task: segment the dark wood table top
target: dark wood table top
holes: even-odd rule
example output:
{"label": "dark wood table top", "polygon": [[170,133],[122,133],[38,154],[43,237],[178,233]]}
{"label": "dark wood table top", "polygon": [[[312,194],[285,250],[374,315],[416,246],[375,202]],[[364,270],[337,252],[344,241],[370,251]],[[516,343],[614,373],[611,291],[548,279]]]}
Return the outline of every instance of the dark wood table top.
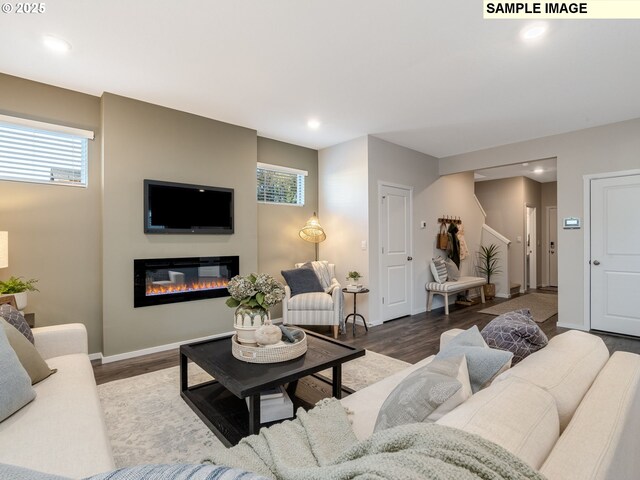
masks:
{"label": "dark wood table top", "polygon": [[237,397],[242,398],[259,393],[264,390],[291,382],[303,377],[365,355],[364,349],[346,344],[325,336],[305,330],[308,348],[305,354],[295,359],[279,363],[259,364],[245,362],[235,358],[231,351],[231,335],[219,338],[181,346],[179,351],[192,360]]}

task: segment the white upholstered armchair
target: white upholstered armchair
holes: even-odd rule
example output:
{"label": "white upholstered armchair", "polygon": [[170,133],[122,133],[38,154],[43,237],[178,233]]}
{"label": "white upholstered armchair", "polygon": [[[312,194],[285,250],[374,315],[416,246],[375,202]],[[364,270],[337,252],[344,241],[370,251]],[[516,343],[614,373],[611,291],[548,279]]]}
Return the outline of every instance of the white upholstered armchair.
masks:
{"label": "white upholstered armchair", "polygon": [[[335,277],[335,265],[324,261],[311,263],[325,292],[302,293],[291,297],[291,288],[286,284],[285,289],[285,297],[283,301],[283,323],[297,325],[329,325],[333,327],[333,337],[337,338],[338,330],[343,331],[344,327],[343,308],[344,298],[341,285]],[[302,267],[303,263],[295,264],[296,268]]]}

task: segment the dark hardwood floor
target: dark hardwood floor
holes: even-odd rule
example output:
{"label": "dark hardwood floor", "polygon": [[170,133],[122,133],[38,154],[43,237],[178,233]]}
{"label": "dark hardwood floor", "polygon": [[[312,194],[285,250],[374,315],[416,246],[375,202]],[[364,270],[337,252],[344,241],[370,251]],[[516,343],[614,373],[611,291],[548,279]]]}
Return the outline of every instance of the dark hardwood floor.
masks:
{"label": "dark hardwood floor", "polygon": [[[481,329],[495,317],[477,312],[488,306],[506,301],[506,299],[496,298],[484,304],[479,304],[467,307],[455,305],[450,307],[450,315],[446,316],[443,308],[386,322],[382,325],[370,328],[368,332],[360,324],[356,328],[356,336],[352,334],[351,322],[345,334],[338,336],[341,341],[414,364],[427,356],[437,353],[441,333],[452,328],[467,329],[476,324]],[[94,362],[94,373],[97,384],[134,376],[178,365],[179,361],[178,349],[102,365]],[[640,353],[640,339],[593,332],[603,338],[611,353],[618,350]],[[566,330],[557,326],[557,315],[540,324],[546,335],[550,338]],[[317,389],[319,394],[326,394],[323,382],[311,382],[301,388]],[[309,329],[330,335],[330,327],[312,327]],[[539,293],[555,294],[553,291],[545,290]]]}

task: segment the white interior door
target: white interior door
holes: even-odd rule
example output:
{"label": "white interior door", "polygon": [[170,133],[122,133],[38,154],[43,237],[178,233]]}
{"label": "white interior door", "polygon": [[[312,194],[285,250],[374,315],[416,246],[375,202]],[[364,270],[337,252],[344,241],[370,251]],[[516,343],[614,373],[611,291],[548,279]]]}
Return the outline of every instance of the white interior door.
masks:
{"label": "white interior door", "polygon": [[380,203],[381,207],[380,230],[380,237],[381,248],[380,252],[382,305],[381,312],[383,321],[411,314],[410,294],[411,290],[411,233],[410,229],[411,219],[411,189],[382,184],[380,188]]}
{"label": "white interior door", "polygon": [[548,262],[549,282],[549,286],[558,286],[558,264],[557,257],[558,253],[557,232],[557,227],[558,223],[557,216],[557,207],[548,207],[548,230],[549,234],[548,245]]}
{"label": "white interior door", "polygon": [[591,180],[591,267],[591,328],[599,330],[631,335],[640,336],[640,311],[637,300],[640,293],[640,207],[640,175],[624,176]]}
{"label": "white interior door", "polygon": [[526,206],[526,219],[525,223],[526,227],[525,238],[525,288],[537,288],[537,252],[536,219],[536,208],[532,207]]}

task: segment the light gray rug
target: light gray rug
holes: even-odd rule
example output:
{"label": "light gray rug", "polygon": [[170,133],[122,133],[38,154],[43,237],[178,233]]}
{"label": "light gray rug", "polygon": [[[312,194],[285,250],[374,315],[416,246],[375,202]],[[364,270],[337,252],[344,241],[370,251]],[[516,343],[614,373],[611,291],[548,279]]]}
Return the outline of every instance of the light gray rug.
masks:
{"label": "light gray rug", "polygon": [[[179,395],[179,366],[166,369],[97,386],[117,467],[154,463],[199,463],[208,456],[212,448],[226,448],[202,422]],[[406,367],[408,363],[368,351],[365,356],[344,364],[342,369],[343,385],[355,390],[361,389]],[[206,381],[212,378],[194,364],[189,365],[190,385]],[[331,370],[321,372],[330,378]]]}
{"label": "light gray rug", "polygon": [[497,315],[525,308],[529,309],[535,321],[541,323],[558,313],[557,295],[549,294],[529,293],[479,311],[481,313],[493,315]]}

